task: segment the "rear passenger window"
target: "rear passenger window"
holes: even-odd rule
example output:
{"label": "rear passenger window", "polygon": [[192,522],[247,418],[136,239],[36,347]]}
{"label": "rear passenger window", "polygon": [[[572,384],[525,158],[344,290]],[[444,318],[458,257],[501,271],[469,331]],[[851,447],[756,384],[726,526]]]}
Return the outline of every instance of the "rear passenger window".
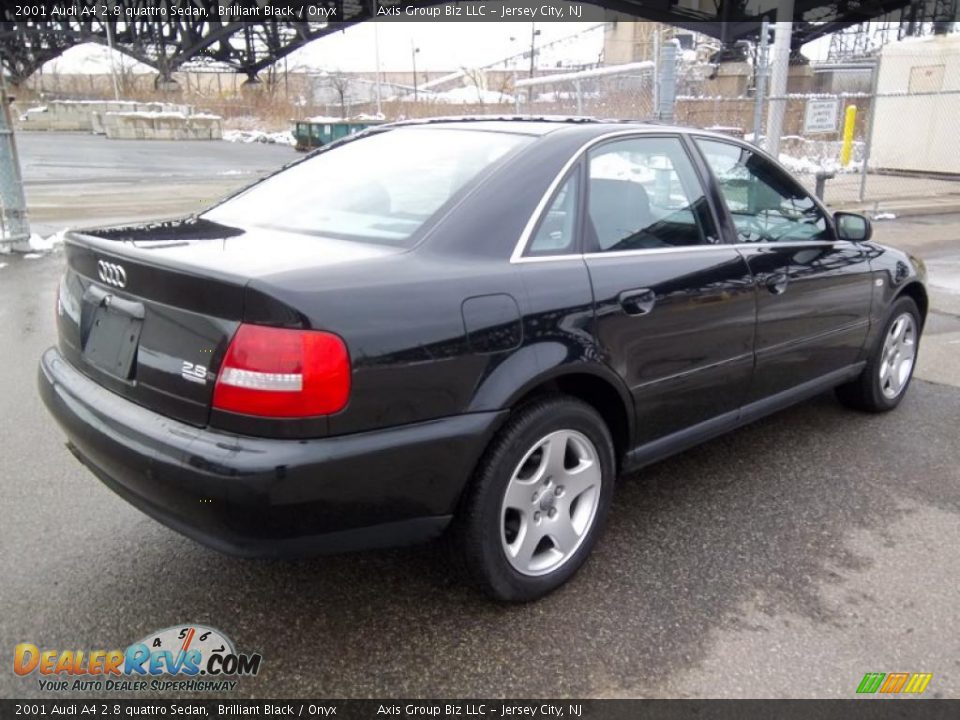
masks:
{"label": "rear passenger window", "polygon": [[528,255],[554,255],[571,253],[575,250],[574,246],[576,233],[577,207],[579,199],[579,172],[575,172],[562,184],[548,210],[543,216],[535,236],[529,248]]}
{"label": "rear passenger window", "polygon": [[630,139],[608,143],[592,151],[589,157],[587,251],[608,252],[690,246],[718,242],[704,192],[690,160],[679,138],[651,138]]}

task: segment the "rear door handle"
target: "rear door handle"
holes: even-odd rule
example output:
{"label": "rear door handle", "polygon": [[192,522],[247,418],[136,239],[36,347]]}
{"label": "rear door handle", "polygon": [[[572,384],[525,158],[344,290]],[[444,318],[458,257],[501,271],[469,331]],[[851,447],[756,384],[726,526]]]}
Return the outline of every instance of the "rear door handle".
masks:
{"label": "rear door handle", "polygon": [[767,277],[766,284],[768,291],[775,295],[783,294],[786,290],[789,283],[789,278],[786,273],[776,272]]}
{"label": "rear door handle", "polygon": [[646,315],[652,310],[656,302],[656,295],[654,291],[650,289],[644,288],[620,292],[619,299],[620,304],[626,313],[630,315]]}

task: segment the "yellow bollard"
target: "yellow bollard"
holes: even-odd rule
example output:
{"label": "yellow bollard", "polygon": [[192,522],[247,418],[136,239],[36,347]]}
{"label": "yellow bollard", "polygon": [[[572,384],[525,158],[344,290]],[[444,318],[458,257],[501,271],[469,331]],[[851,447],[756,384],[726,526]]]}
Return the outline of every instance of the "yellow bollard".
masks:
{"label": "yellow bollard", "polygon": [[840,160],[841,165],[845,167],[849,165],[852,154],[852,148],[857,110],[856,105],[850,105],[846,108],[843,135],[843,141]]}

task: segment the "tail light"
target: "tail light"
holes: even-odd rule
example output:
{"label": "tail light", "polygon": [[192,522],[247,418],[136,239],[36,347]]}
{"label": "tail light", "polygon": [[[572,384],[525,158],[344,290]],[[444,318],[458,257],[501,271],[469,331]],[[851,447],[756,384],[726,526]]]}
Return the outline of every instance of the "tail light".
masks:
{"label": "tail light", "polygon": [[339,336],[326,332],[298,330],[241,324],[229,346],[217,379],[213,399],[214,409],[265,417],[306,417],[331,414],[345,408],[350,392],[350,362],[346,346]]}

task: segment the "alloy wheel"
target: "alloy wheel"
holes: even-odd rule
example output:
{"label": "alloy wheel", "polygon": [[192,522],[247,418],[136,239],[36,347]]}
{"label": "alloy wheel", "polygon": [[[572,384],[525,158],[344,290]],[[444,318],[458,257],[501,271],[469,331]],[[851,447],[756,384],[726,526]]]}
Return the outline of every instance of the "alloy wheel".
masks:
{"label": "alloy wheel", "polygon": [[601,496],[602,471],[596,447],[584,434],[573,430],[561,430],[545,435],[530,448],[516,467],[506,488],[501,506],[500,521],[501,545],[508,561],[517,572],[530,576],[538,576],[553,572],[573,556],[592,528]]}
{"label": "alloy wheel", "polygon": [[911,375],[916,355],[916,328],[913,316],[909,313],[904,313],[897,317],[890,327],[884,342],[879,368],[880,387],[885,397],[892,400],[898,397],[903,391]]}

